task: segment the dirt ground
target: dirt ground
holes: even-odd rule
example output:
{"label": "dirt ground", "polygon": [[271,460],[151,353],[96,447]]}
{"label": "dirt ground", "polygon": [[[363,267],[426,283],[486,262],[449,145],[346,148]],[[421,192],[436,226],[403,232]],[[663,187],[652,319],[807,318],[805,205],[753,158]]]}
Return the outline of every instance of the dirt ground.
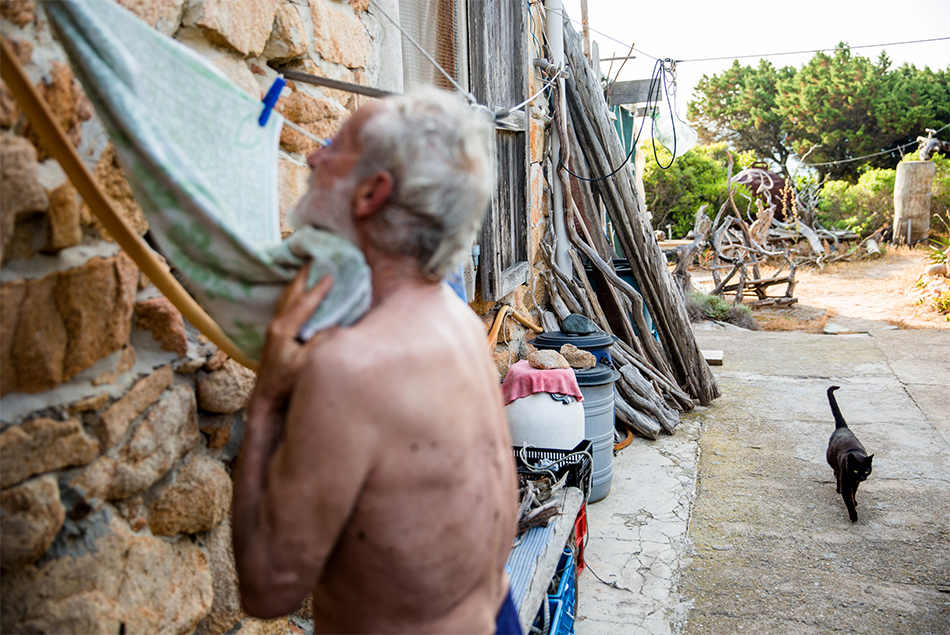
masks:
{"label": "dirt ground", "polygon": [[[821,269],[810,266],[800,266],[796,272],[796,284],[793,294],[799,301],[787,307],[755,309],[754,313],[760,329],[772,331],[793,331],[822,332],[829,321],[834,322],[836,317],[883,321],[901,328],[922,329],[950,329],[950,319],[934,309],[931,302],[926,301],[926,295],[941,281],[920,275],[930,263],[927,248],[891,248],[881,258],[833,263]],[[700,288],[711,280],[709,272],[698,271],[691,275]],[[783,285],[769,289],[769,295],[782,295],[785,289]]]}

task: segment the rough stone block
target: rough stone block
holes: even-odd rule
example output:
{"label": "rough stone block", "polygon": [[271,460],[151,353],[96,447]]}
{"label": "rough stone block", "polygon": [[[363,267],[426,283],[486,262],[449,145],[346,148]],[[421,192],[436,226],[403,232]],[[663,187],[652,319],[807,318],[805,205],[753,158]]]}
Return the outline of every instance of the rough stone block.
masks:
{"label": "rough stone block", "polygon": [[84,432],[78,419],[59,421],[46,418],[37,418],[18,425],[11,426],[0,435],[0,486],[5,488],[38,474],[90,463],[99,453],[99,443]]}
{"label": "rough stone block", "polygon": [[80,206],[80,201],[75,187],[70,183],[65,183],[49,193],[48,231],[47,240],[42,250],[47,253],[54,253],[66,248],[80,244],[82,240],[82,232]]}
{"label": "rough stone block", "polygon": [[215,59],[211,62],[235,84],[247,92],[256,99],[263,99],[264,93],[254,74],[243,59],[233,56],[226,55]]}
{"label": "rough stone block", "polygon": [[81,537],[61,546],[57,540],[51,550],[62,554],[46,560],[38,567],[24,567],[5,573],[0,582],[0,590],[4,599],[0,622],[3,632],[72,633],[191,633],[212,605],[213,589],[207,558],[200,548],[189,540],[173,541],[144,534],[133,533],[125,521],[113,513],[101,513],[94,516],[78,530]]}
{"label": "rough stone block", "polygon": [[[148,223],[134,196],[117,158],[113,144],[110,142],[99,159],[93,172],[95,178],[123,218],[137,234],[144,235],[148,229]],[[94,215],[87,204],[82,202],[81,212],[84,222],[88,222],[93,229],[106,240],[114,240],[102,224]]]}
{"label": "rough stone block", "polygon": [[4,2],[0,3],[0,16],[22,28],[35,20],[35,0],[22,0],[17,2]]}
{"label": "rough stone block", "polygon": [[[79,146],[81,141],[81,123],[91,118],[93,112],[91,104],[83,93],[68,64],[58,61],[52,61],[49,73],[36,88],[38,93],[48,106],[55,119],[59,123],[74,146]],[[27,124],[25,131],[27,137],[36,145],[38,161],[43,161],[50,156],[49,151],[40,140],[31,123]]]}
{"label": "rough stone block", "polygon": [[200,436],[197,428],[194,392],[186,386],[180,384],[164,394],[126,444],[122,446],[115,458],[103,455],[72,481],[72,485],[82,489],[87,497],[95,497],[106,500],[123,499],[143,492],[169,471],[175,463],[199,442]]}
{"label": "rough stone block", "polygon": [[556,351],[550,350],[537,350],[527,356],[528,363],[534,368],[544,370],[551,369],[566,369],[571,367],[561,354]]}
{"label": "rough stone block", "polygon": [[150,331],[163,350],[174,352],[180,356],[186,354],[188,349],[188,341],[183,318],[179,310],[164,296],[158,296],[135,303],[134,310],[139,327]]}
{"label": "rough stone block", "polygon": [[196,383],[198,405],[204,410],[217,413],[232,413],[247,406],[256,381],[256,374],[229,357],[220,369],[212,373],[200,373]]}
{"label": "rough stone block", "polygon": [[324,60],[341,64],[349,68],[366,68],[367,53],[370,49],[370,42],[364,27],[351,7],[326,0],[309,0],[313,25],[313,48]]}
{"label": "rough stone block", "polygon": [[297,8],[290,2],[286,2],[277,6],[273,29],[263,51],[263,55],[271,60],[282,61],[302,57],[307,53],[309,42],[305,26]]}
{"label": "rough stone block", "polygon": [[[16,384],[9,389],[27,393],[36,393],[51,389],[64,380],[64,365],[69,337],[68,331],[57,307],[56,292],[59,276],[54,274],[43,278],[25,281],[23,298],[12,321],[16,324],[14,338],[11,348],[13,366],[16,370]],[[5,382],[3,390],[8,390]]]}
{"label": "rough stone block", "polygon": [[173,377],[173,372],[170,366],[163,366],[155,372],[136,383],[130,391],[112,405],[102,414],[96,427],[96,433],[101,441],[103,450],[110,448],[123,437],[131,422],[147,408],[157,401],[161,395],[171,384]]}
{"label": "rough stone block", "polygon": [[234,49],[246,57],[256,57],[262,53],[271,33],[278,5],[278,0],[245,0],[241,2],[234,2],[230,0],[205,0],[193,3],[184,19],[186,24],[198,26],[202,29],[207,39],[214,44]]}
{"label": "rough stone block", "polygon": [[119,4],[123,6],[142,20],[166,36],[172,36],[179,29],[187,0],[117,0]]}
{"label": "rough stone block", "polygon": [[0,562],[5,570],[34,562],[47,551],[63,524],[65,517],[65,509],[60,501],[59,490],[55,477],[47,475],[5,490],[0,495]]}
{"label": "rough stone block", "polygon": [[63,380],[68,379],[89,367],[99,359],[125,346],[128,342],[131,326],[131,318],[137,283],[138,270],[132,261],[123,251],[114,258],[92,258],[83,266],[60,273],[56,291],[56,298],[68,335],[68,344],[63,365]]}
{"label": "rough stone block", "polygon": [[40,182],[36,148],[25,138],[5,134],[0,136],[0,199],[2,203],[0,210],[0,254],[5,253],[13,237],[17,218],[22,214],[45,211],[49,206],[48,194]]}
{"label": "rough stone block", "polygon": [[208,457],[195,456],[178,470],[174,484],[164,488],[149,507],[148,523],[152,534],[169,536],[181,533],[197,533],[209,531],[228,517],[232,495],[232,480],[222,464]]}

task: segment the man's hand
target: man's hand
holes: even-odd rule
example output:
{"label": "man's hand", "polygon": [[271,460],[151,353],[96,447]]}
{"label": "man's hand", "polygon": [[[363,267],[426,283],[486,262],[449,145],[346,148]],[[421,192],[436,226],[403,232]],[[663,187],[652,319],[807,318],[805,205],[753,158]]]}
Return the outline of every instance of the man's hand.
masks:
{"label": "man's hand", "polygon": [[333,282],[331,275],[324,276],[309,292],[305,290],[309,266],[302,268],[291,284],[283,291],[276,304],[274,317],[269,326],[255,392],[257,397],[272,403],[283,403],[289,398],[309,350],[325,337],[326,331],[316,334],[306,344],[297,338],[299,331],[329,292]]}

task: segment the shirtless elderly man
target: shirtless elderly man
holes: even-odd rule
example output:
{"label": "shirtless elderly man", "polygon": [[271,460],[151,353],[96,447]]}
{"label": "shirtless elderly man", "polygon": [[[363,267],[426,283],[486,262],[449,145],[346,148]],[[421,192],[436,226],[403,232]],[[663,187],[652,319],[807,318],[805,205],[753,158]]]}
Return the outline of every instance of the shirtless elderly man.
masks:
{"label": "shirtless elderly man", "polygon": [[517,485],[508,426],[481,321],[441,280],[468,250],[490,198],[493,168],[489,153],[490,125],[449,93],[435,90],[368,103],[349,119],[329,146],[308,157],[313,170],[308,196],[297,211],[298,221],[334,230],[361,248],[372,271],[372,307],[354,326],[322,332],[304,345],[295,338],[300,326],[330,288],[327,279],[306,293],[301,274],[278,303],[249,410],[245,442],[236,475],[233,515],[234,548],[243,606],[252,615],[268,618],[291,613],[311,591],[316,632],[491,633],[514,614],[504,567],[516,528]]}

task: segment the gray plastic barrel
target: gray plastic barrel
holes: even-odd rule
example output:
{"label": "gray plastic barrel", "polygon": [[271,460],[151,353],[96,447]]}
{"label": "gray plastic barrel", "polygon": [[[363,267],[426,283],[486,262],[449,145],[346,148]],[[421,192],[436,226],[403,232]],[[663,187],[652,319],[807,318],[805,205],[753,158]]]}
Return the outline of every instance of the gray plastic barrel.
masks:
{"label": "gray plastic barrel", "polygon": [[583,404],[585,413],[585,439],[592,441],[593,481],[588,502],[595,502],[607,496],[611,486],[613,474],[614,414],[614,382],[621,376],[616,370],[598,363],[595,367],[584,370],[575,370],[577,381],[584,398]]}

